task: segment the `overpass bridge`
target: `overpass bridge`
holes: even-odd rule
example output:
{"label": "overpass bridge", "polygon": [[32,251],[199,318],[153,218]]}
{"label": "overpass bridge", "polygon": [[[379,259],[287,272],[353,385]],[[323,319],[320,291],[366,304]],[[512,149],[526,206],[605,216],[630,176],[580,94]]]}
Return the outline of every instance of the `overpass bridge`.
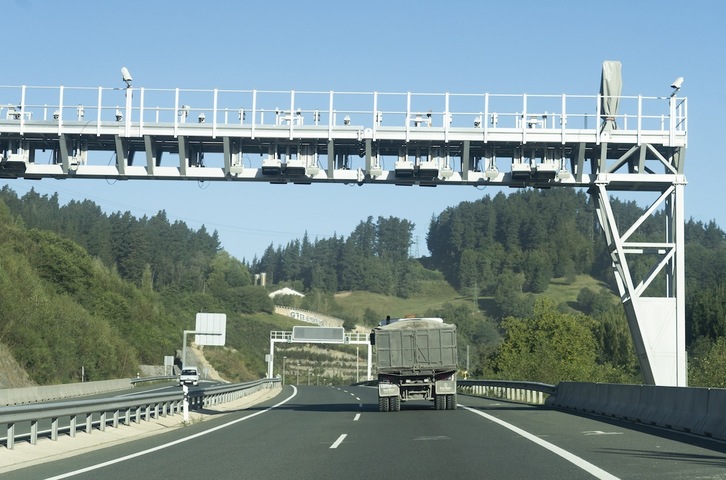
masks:
{"label": "overpass bridge", "polygon": [[[621,297],[647,383],[686,386],[684,247],[684,166],[687,137],[687,99],[676,95],[681,82],[675,82],[672,96],[622,96],[619,62],[604,62],[600,93],[593,95],[517,95],[440,93],[158,89],[133,86],[129,73],[124,68],[124,87],[0,86],[0,177],[34,179],[183,180],[309,184],[328,183],[437,186],[586,187],[596,202],[599,219],[607,241]],[[609,205],[610,192],[646,192],[653,202],[633,225],[619,226]],[[664,211],[667,223],[664,238],[635,242],[640,225],[655,211]],[[637,255],[648,259],[652,266],[645,274],[633,272],[628,259]]]}

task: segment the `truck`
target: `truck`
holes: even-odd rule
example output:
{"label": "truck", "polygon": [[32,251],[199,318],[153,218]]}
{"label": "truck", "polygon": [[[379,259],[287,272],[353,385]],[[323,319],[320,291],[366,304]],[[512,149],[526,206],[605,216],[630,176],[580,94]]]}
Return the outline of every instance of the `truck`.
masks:
{"label": "truck", "polygon": [[378,378],[378,408],[379,412],[400,411],[402,403],[411,400],[427,400],[432,402],[436,410],[455,410],[457,405],[456,395],[457,347],[456,342],[457,334],[455,325],[446,323],[440,318],[402,318],[392,319],[390,317],[380,322],[370,335],[370,343],[375,347]]}

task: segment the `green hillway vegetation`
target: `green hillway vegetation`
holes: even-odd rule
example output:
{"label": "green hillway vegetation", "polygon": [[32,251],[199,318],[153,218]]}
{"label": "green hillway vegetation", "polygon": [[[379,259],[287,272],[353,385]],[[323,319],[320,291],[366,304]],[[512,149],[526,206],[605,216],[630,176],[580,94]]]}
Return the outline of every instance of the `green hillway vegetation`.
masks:
{"label": "green hillway vegetation", "polygon": [[[142,364],[158,364],[181,349],[182,330],[193,328],[196,312],[227,313],[227,346],[204,348],[205,356],[227,381],[245,381],[265,376],[270,330],[290,330],[296,321],[276,314],[268,292],[286,286],[305,292],[305,297],[276,297],[275,302],[343,318],[346,327],[368,329],[387,316],[438,316],[458,326],[460,367],[471,377],[549,382],[576,381],[639,383],[641,379],[624,313],[615,292],[607,255],[588,196],[568,190],[522,191],[459,204],[432,218],[426,242],[432,256],[415,260],[408,255],[414,226],[406,220],[379,217],[362,221],[350,235],[310,241],[307,237],[269,249],[250,261],[234,259],[221,247],[216,232],[189,229],[183,222],[169,222],[163,210],[153,217],[135,218],[128,213],[105,214],[90,201],[59,205],[57,196],[42,196],[32,191],[20,198],[8,186],[0,190],[0,344],[36,384],[79,382],[82,366],[91,380],[134,376]],[[726,243],[724,232],[715,225],[689,221],[686,226],[687,321],[690,385],[726,387]],[[343,383],[355,379],[355,347],[340,347],[347,360],[339,360],[340,353],[286,349],[284,356],[332,382]],[[636,204],[615,202],[613,209],[624,223],[641,215]],[[642,228],[644,239],[657,234],[664,223],[657,213]],[[269,287],[254,286],[253,275],[264,272],[272,281]],[[636,273],[649,270],[645,259],[632,265]],[[650,286],[655,293],[664,283],[658,279]],[[275,374],[282,369],[277,358]]]}

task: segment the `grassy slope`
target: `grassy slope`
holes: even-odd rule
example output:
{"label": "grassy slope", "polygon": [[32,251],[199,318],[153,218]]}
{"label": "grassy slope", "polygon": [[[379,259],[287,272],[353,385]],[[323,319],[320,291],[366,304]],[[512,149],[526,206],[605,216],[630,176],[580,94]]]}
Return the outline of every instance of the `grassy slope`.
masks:
{"label": "grassy slope", "polygon": [[446,303],[468,302],[472,300],[461,296],[445,281],[424,281],[422,292],[413,297],[405,299],[361,291],[337,293],[335,297],[337,303],[346,313],[356,318],[363,318],[366,309],[370,309],[377,313],[378,317],[382,319],[389,315],[393,317],[402,317],[408,315],[423,315],[428,309],[436,309]]}
{"label": "grassy slope", "polygon": [[[473,303],[473,297],[459,295],[448,283],[442,280],[427,282],[423,292],[412,298],[406,299],[391,297],[365,292],[344,292],[336,295],[336,301],[345,312],[353,314],[356,318],[362,318],[366,308],[373,309],[382,320],[387,315],[394,317],[401,317],[407,315],[423,315],[428,309],[436,309],[447,303]],[[542,295],[552,298],[558,305],[564,303],[575,309],[577,305],[576,299],[581,289],[586,287],[598,293],[601,288],[608,288],[605,284],[587,275],[579,275],[573,284],[569,284],[562,279],[554,279]],[[480,305],[488,316],[496,316],[493,311],[488,311],[487,307],[491,302],[490,298],[480,297]]]}

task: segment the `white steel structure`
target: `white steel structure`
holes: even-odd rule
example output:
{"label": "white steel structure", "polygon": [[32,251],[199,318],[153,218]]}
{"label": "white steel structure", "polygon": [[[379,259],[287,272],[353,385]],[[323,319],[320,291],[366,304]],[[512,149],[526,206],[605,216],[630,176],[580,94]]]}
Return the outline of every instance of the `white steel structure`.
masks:
{"label": "white steel structure", "polygon": [[366,380],[372,380],[372,348],[369,339],[369,335],[364,333],[348,332],[343,332],[342,327],[305,327],[309,330],[318,329],[325,332],[338,329],[341,330],[341,338],[328,339],[313,335],[309,335],[309,338],[298,338],[293,331],[271,331],[270,336],[270,352],[267,357],[268,369],[268,378],[272,378],[274,374],[274,343],[281,343],[334,344],[357,345],[367,345],[367,367]]}
{"label": "white steel structure", "polygon": [[[127,70],[122,88],[0,86],[0,177],[33,179],[52,178],[136,179],[290,183],[335,183],[440,186],[450,185],[530,187],[584,187],[596,198],[598,214],[608,242],[621,294],[646,382],[659,385],[686,385],[683,228],[684,162],[687,139],[687,100],[674,95],[662,97],[621,96],[618,89],[603,89],[596,95],[517,95],[430,93],[338,92],[154,89],[133,87]],[[619,191],[651,192],[657,198],[643,217],[622,231],[610,210],[609,193]],[[634,241],[636,231],[650,214],[663,207],[667,220],[665,238],[652,242]],[[635,254],[654,255],[653,269],[642,278],[634,278],[626,257]],[[666,283],[662,292],[646,291],[649,286]],[[665,281],[651,283],[659,274]]]}

